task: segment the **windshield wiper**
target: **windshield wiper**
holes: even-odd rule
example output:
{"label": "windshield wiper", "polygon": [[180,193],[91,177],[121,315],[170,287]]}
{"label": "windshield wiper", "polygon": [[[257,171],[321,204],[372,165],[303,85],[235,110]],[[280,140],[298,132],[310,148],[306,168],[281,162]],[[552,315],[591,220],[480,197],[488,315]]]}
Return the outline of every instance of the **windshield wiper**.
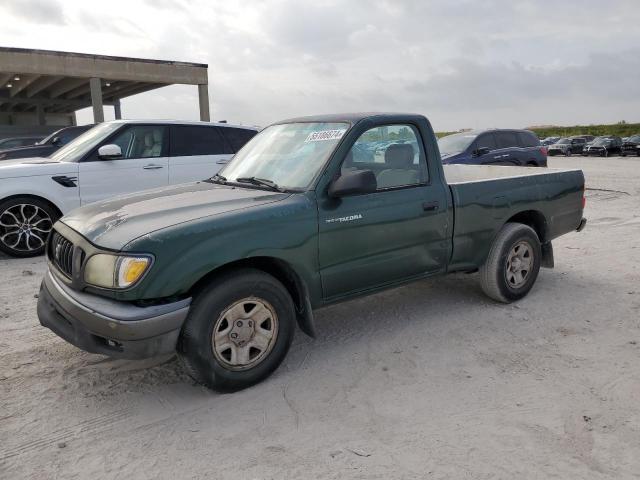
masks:
{"label": "windshield wiper", "polygon": [[227,180],[226,177],[223,176],[219,174],[215,174],[214,176],[209,179],[212,182],[222,184],[226,184]]}
{"label": "windshield wiper", "polygon": [[276,183],[270,180],[254,177],[240,177],[236,178],[236,182],[243,183],[249,183],[254,185],[263,186],[279,192],[284,192],[285,190],[277,185]]}

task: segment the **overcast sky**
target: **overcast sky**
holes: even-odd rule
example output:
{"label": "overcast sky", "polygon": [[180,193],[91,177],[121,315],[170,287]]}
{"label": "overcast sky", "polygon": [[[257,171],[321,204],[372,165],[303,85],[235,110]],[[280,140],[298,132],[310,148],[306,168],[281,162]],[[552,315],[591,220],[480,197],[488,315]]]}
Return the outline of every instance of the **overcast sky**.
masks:
{"label": "overcast sky", "polygon": [[[258,1],[170,0],[84,1],[62,0],[1,0],[0,5],[0,45],[208,63],[213,119],[262,126],[286,117],[319,113],[357,111],[405,111],[426,114],[438,131],[472,127],[520,127],[544,124],[582,124],[640,120],[640,0],[435,1],[421,0],[272,0]],[[123,100],[123,115],[128,118],[159,118],[198,119],[197,86],[172,86]],[[86,109],[77,116],[82,124],[91,119]],[[112,108],[105,107],[107,118],[113,118]]]}

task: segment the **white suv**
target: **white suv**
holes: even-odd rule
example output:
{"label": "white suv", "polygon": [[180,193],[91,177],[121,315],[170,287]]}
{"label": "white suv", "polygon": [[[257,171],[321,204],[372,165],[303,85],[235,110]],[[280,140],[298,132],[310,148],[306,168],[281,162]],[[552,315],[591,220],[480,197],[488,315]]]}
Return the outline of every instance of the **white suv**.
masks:
{"label": "white suv", "polygon": [[104,122],[92,128],[47,158],[20,159],[0,162],[0,250],[12,256],[25,257],[39,255],[44,251],[46,240],[55,220],[73,208],[114,196],[162,186],[210,178],[249,140],[257,133],[257,129],[217,123],[162,121],[123,121]]}

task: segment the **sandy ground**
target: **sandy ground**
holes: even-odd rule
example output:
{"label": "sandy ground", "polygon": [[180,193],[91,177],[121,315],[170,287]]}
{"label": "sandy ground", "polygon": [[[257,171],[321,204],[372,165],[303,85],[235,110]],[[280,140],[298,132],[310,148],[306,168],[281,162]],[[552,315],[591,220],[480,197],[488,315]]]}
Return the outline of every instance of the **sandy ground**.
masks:
{"label": "sandy ground", "polygon": [[37,324],[34,296],[45,268],[43,258],[19,260],[0,257],[0,477],[4,479],[84,478],[208,478],[258,479],[311,478],[559,479],[640,478],[640,159],[561,159],[549,159],[552,167],[583,167],[587,176],[589,225],[584,232],[566,235],[555,242],[556,269],[543,270],[530,296],[514,305],[499,305],[482,296],[476,275],[459,275],[425,281],[316,312],[319,336],[315,341],[299,334],[286,361],[270,380],[242,392],[222,396],[193,384],[173,357],[140,362],[113,360],[77,350]]}

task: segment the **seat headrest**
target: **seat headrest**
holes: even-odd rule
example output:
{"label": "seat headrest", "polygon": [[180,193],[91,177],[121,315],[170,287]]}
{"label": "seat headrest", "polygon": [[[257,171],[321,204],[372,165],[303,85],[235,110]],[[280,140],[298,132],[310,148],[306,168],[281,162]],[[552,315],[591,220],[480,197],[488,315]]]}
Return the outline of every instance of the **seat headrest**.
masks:
{"label": "seat headrest", "polygon": [[153,136],[151,132],[147,132],[144,136],[144,143],[145,147],[149,147],[153,146]]}
{"label": "seat headrest", "polygon": [[413,165],[414,155],[414,151],[412,145],[408,144],[390,144],[385,151],[385,164],[393,169],[406,169]]}
{"label": "seat headrest", "polygon": [[154,143],[160,143],[162,140],[162,135],[160,130],[158,129],[154,130],[153,131],[153,139]]}

